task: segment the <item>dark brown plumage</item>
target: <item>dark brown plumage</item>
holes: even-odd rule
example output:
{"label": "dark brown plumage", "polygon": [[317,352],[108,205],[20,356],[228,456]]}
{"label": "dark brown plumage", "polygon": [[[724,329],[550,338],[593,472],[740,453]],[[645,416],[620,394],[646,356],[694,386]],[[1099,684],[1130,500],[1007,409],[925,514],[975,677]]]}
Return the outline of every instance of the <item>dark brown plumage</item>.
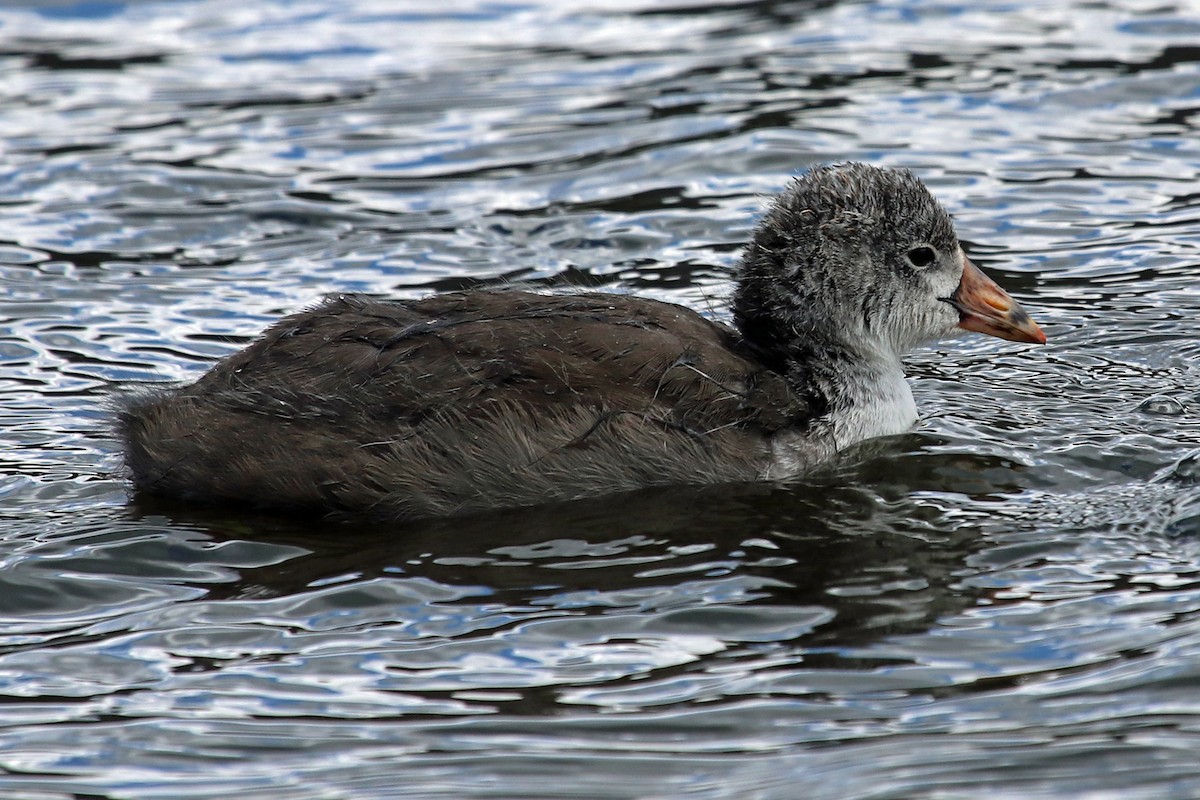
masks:
{"label": "dark brown plumage", "polygon": [[139,490],[185,500],[301,511],[370,514],[395,519],[477,512],[663,485],[749,481],[793,474],[848,443],[908,427],[916,416],[898,356],[912,344],[963,327],[1032,342],[1042,335],[1018,307],[962,256],[947,215],[911,173],[854,165],[816,169],[793,184],[761,222],[743,261],[733,312],[741,333],[676,305],[610,293],[548,296],[519,291],[466,291],[401,302],[343,295],[280,321],[252,345],[222,361],[191,386],[138,393],[123,400],[117,417],[128,469]]}
{"label": "dark brown plumage", "polygon": [[546,296],[517,291],[453,293],[404,304],[345,295],[283,320],[255,344],[225,360],[189,388],[135,398],[121,414],[129,467],[147,491],[195,500],[232,501],[292,509],[365,510],[391,517],[432,516],[574,498],[591,494],[579,487],[603,482],[617,492],[652,485],[755,480],[768,452],[771,432],[814,419],[812,405],[743,351],[734,332],[677,306],[621,295]]}

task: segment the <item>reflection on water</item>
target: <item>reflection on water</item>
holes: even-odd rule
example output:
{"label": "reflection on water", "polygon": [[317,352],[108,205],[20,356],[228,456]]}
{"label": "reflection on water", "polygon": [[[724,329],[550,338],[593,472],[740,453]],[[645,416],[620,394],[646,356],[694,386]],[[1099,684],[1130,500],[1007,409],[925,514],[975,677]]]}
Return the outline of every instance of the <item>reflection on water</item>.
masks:
{"label": "reflection on water", "polygon": [[[638,797],[903,798],[936,796],[1190,798],[1200,795],[1197,681],[1200,677],[1200,416],[1197,172],[1200,16],[1186,3],[1099,2],[519,3],[189,1],[9,3],[0,13],[0,304],[0,704],[0,795],[18,797]],[[401,527],[240,515],[128,498],[106,425],[110,392],[126,385],[191,378],[277,317],[333,291],[405,295],[497,282],[634,291],[724,317],[730,271],[764,198],[808,163],[851,158],[916,169],[952,211],[970,252],[1044,322],[1051,344],[1036,350],[973,337],[916,353],[910,370],[924,422],[912,434],[869,444],[795,485],[679,490]]]}

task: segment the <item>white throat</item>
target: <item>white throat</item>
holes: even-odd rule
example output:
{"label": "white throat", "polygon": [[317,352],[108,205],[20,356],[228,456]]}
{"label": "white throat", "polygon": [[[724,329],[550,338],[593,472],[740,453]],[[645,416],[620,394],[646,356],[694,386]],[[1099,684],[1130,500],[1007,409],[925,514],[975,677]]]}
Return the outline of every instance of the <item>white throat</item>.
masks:
{"label": "white throat", "polygon": [[863,376],[856,376],[842,387],[844,392],[836,408],[829,416],[835,447],[839,450],[866,439],[899,434],[909,430],[919,417],[911,389],[898,363],[883,372],[872,373],[868,380],[862,380]]}
{"label": "white throat", "polygon": [[900,363],[896,358],[875,362],[839,375],[830,413],[813,429],[806,431],[781,431],[772,438],[772,455],[763,477],[769,479],[781,479],[794,476],[846,447],[871,438],[900,434],[910,429],[918,419],[916,404]]}

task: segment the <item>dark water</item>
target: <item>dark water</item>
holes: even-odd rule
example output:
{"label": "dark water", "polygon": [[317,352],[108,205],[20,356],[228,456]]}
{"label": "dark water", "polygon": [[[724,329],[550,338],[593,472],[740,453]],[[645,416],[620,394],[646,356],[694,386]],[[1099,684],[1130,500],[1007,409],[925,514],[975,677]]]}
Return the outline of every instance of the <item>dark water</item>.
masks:
{"label": "dark water", "polygon": [[[1200,798],[1200,189],[1200,7],[1166,1],[988,2],[387,2],[366,0],[86,2],[4,6],[0,14],[0,796],[7,798],[941,798]],[[465,285],[513,281],[634,291],[722,315],[730,271],[763,200],[805,164],[850,158],[917,169],[954,213],[969,251],[1034,312],[1052,340],[1044,349],[968,337],[915,353],[910,368],[923,422],[913,434],[876,444],[796,486],[677,492],[416,526],[356,528],[130,503],[103,424],[114,387],[192,377],[278,316],[338,290],[408,296]]]}

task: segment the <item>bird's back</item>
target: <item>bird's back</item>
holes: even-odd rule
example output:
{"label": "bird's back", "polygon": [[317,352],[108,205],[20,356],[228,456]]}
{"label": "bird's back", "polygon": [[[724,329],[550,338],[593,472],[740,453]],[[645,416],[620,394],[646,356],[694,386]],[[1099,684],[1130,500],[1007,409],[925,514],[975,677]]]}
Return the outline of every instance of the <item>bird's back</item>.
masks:
{"label": "bird's back", "polygon": [[135,485],[152,493],[207,502],[241,502],[260,507],[372,513],[393,518],[442,515],[563,500],[649,486],[754,480],[767,470],[771,457],[770,436],[779,429],[802,430],[817,409],[750,354],[735,332],[678,306],[630,296],[599,294],[548,296],[516,291],[441,294],[416,301],[385,301],[346,295],[280,321],[251,346],[222,361],[193,385],[126,399],[119,418]]}

